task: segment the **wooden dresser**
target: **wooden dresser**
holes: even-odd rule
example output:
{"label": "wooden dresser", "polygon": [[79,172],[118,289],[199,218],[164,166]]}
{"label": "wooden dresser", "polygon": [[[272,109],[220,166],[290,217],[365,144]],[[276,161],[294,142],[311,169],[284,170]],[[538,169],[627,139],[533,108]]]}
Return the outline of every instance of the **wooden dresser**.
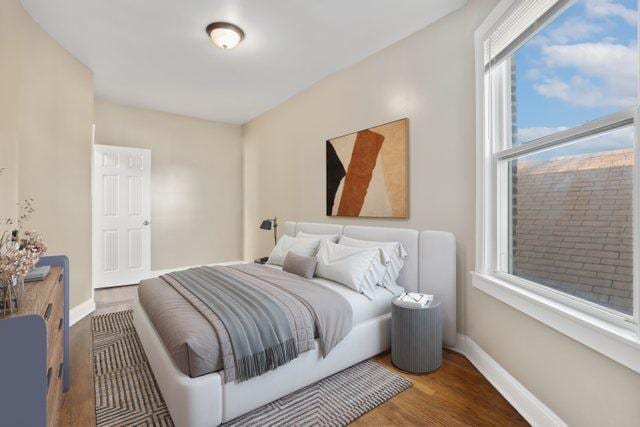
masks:
{"label": "wooden dresser", "polygon": [[25,283],[25,291],[18,311],[12,314],[0,315],[0,425],[51,426],[55,425],[63,394],[69,387],[69,369],[68,334],[69,330],[68,279],[69,267],[67,257],[43,257],[38,265],[51,265],[51,269],[44,281]]}

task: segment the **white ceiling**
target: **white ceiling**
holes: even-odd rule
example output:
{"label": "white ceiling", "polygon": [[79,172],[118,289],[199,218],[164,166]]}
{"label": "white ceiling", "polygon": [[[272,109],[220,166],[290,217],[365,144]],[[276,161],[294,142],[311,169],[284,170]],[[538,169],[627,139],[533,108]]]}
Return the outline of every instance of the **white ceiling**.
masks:
{"label": "white ceiling", "polygon": [[[332,73],[348,66],[428,25],[463,5],[467,0],[54,0],[22,0],[24,7],[39,24],[71,53],[94,72],[96,97],[120,103],[224,122],[243,123],[273,107]],[[213,45],[205,33],[206,25],[214,21],[228,21],[240,26],[247,36],[234,50],[225,51]]]}

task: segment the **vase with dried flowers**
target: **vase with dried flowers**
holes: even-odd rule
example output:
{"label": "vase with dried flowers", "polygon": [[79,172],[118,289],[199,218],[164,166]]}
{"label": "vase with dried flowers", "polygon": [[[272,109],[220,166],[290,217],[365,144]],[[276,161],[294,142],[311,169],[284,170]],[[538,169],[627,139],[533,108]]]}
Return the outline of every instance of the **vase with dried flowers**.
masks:
{"label": "vase with dried flowers", "polygon": [[[28,198],[19,204],[19,214],[17,219],[9,218],[4,220],[0,236],[0,309],[4,314],[13,312],[18,309],[24,289],[24,277],[36,265],[40,258],[47,250],[47,246],[41,235],[34,231],[24,230],[24,226],[30,219],[35,210],[33,206],[34,199]],[[2,176],[3,168],[0,172]]]}

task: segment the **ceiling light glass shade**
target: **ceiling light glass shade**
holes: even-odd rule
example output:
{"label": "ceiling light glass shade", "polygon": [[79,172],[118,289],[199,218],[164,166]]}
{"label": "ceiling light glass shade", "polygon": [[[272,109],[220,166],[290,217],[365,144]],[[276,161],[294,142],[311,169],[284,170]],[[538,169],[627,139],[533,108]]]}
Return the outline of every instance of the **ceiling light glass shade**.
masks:
{"label": "ceiling light glass shade", "polygon": [[231,49],[237,46],[244,37],[243,31],[238,27],[232,24],[228,23],[217,22],[209,25],[206,30],[214,44],[224,49]]}

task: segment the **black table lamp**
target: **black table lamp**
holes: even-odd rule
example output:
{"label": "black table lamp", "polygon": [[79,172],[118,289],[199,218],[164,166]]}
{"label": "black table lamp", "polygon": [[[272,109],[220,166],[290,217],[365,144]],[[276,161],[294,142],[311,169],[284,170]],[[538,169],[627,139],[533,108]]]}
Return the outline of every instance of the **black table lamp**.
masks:
{"label": "black table lamp", "polygon": [[274,244],[277,244],[277,229],[278,225],[277,221],[277,217],[272,218],[274,219],[267,219],[263,220],[260,226],[260,229],[265,230],[271,230],[273,227],[274,233]]}

